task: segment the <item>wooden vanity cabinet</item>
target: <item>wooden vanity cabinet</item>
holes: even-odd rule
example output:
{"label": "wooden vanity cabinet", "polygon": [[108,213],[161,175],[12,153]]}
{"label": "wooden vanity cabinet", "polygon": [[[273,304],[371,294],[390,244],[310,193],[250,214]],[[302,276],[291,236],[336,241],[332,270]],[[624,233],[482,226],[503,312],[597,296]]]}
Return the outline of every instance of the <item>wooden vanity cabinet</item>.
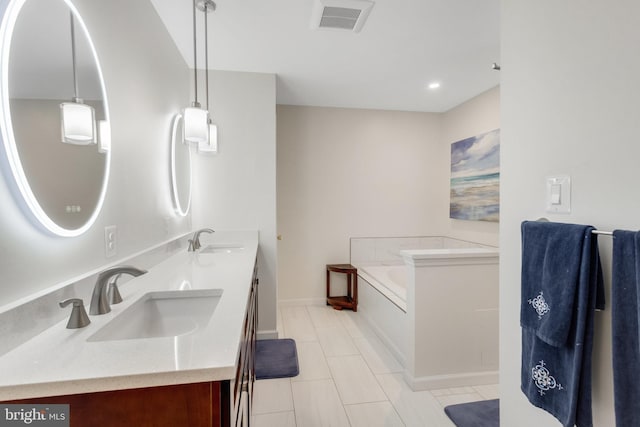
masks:
{"label": "wooden vanity cabinet", "polygon": [[140,427],[189,427],[193,426],[222,427],[224,403],[222,389],[224,382],[205,382],[199,383],[101,392],[18,400],[6,403],[45,404],[70,404],[70,427],[92,426],[97,427],[135,426]]}
{"label": "wooden vanity cabinet", "polygon": [[235,378],[231,380],[206,382],[100,392],[17,400],[4,403],[47,404],[70,404],[70,427],[94,426],[99,427],[120,427],[125,426],[148,427],[249,427],[250,423],[253,384],[255,380],[255,347],[258,309],[257,304],[257,266],[254,271],[243,328],[243,334]]}
{"label": "wooden vanity cabinet", "polygon": [[258,294],[258,289],[257,264],[255,265],[252,280],[252,284],[248,300],[247,309],[243,327],[243,336],[235,378],[233,382],[234,394],[233,392],[232,412],[234,416],[232,420],[232,425],[236,427],[245,427],[250,425],[251,410],[253,397],[253,388],[255,380],[255,361],[256,339],[258,315],[258,306],[257,302]]}

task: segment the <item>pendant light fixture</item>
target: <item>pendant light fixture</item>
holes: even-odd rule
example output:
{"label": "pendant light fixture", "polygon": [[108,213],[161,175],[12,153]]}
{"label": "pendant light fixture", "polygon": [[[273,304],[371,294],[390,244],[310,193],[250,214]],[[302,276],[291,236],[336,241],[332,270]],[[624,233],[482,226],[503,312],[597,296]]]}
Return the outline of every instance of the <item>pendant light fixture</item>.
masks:
{"label": "pendant light fixture", "polygon": [[[216,5],[213,0],[199,0],[198,4],[198,8],[204,12],[205,16],[205,66],[206,74],[205,79],[206,101],[207,110],[209,111],[209,78],[208,55],[208,13],[212,12],[216,10]],[[217,131],[217,125],[214,124],[210,114],[208,115],[208,140],[204,142],[199,142],[198,147],[198,152],[205,154],[217,154],[218,150]]]}
{"label": "pendant light fixture", "polygon": [[96,133],[95,112],[93,107],[84,103],[82,99],[78,97],[78,85],[76,59],[75,30],[73,11],[70,15],[71,42],[72,64],[74,91],[74,96],[71,102],[64,102],[60,104],[61,114],[61,122],[62,142],[71,144],[82,145],[87,145],[96,143]]}
{"label": "pendant light fixture", "polygon": [[209,138],[208,115],[208,111],[203,109],[198,101],[197,57],[196,38],[196,0],[193,0],[193,36],[194,58],[194,91],[195,99],[191,106],[184,109],[182,113],[183,119],[183,141],[198,144],[208,142]]}

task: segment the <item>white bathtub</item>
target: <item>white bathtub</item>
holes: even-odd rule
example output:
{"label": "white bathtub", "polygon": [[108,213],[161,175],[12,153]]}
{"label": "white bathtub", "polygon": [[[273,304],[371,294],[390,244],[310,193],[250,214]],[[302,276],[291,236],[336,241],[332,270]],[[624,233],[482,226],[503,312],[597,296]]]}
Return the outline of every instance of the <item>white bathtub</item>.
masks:
{"label": "white bathtub", "polygon": [[369,286],[373,287],[385,297],[403,311],[406,312],[407,278],[406,265],[363,265],[357,268],[359,276],[367,282]]}
{"label": "white bathtub", "polygon": [[489,246],[442,236],[430,236],[426,237],[384,238],[351,238],[351,263],[358,268],[359,275],[378,291],[406,313],[407,277],[409,273],[404,262],[403,254],[424,254],[431,258],[463,257],[467,255],[474,255],[484,253],[495,254],[497,249]]}
{"label": "white bathtub", "polygon": [[359,282],[359,311],[405,368],[404,376],[408,384],[415,390],[498,383],[498,252],[496,248],[444,237],[373,239],[351,239],[351,263],[358,268]]}

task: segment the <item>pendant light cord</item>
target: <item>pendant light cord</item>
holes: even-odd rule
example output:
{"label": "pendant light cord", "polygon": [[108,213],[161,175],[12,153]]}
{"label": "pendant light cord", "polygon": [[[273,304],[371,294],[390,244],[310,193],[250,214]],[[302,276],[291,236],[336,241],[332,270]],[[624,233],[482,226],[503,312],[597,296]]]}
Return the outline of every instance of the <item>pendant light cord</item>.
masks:
{"label": "pendant light cord", "polygon": [[193,35],[194,57],[194,78],[195,98],[194,107],[199,107],[198,99],[198,95],[197,66],[197,60],[196,37],[196,0],[193,0]]}
{"label": "pendant light cord", "polygon": [[204,13],[205,21],[204,25],[205,31],[205,66],[206,78],[205,82],[206,94],[206,107],[209,111],[209,79],[208,56],[208,5],[206,1],[204,4]]}
{"label": "pendant light cord", "polygon": [[76,57],[75,34],[75,29],[73,12],[70,12],[70,24],[71,42],[72,64],[72,69],[74,89],[74,96],[73,101],[77,103],[78,95],[77,68],[76,61]]}

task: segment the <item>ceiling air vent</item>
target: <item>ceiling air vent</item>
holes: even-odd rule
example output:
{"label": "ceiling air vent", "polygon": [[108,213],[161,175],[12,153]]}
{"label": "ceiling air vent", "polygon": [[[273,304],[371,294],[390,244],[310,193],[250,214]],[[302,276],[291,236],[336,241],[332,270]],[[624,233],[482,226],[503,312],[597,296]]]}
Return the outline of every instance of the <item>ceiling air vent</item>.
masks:
{"label": "ceiling air vent", "polygon": [[361,30],[374,4],[372,1],[364,0],[316,0],[314,7],[311,24],[313,29],[329,29],[348,30],[358,32]]}

